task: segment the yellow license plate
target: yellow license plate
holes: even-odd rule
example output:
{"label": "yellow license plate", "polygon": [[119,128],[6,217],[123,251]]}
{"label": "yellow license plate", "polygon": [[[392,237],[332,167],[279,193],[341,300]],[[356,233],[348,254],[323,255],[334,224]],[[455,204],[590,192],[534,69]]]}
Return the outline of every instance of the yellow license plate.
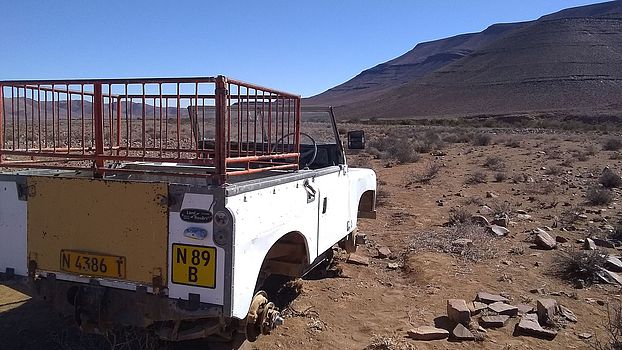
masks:
{"label": "yellow license plate", "polygon": [[216,284],[216,247],[209,247],[190,245],[172,244],[172,274],[171,279],[173,283],[194,286],[210,288],[215,288]]}
{"label": "yellow license plate", "polygon": [[60,270],[83,275],[107,277],[118,279],[124,279],[126,276],[126,261],[125,257],[108,255],[96,254],[85,252],[69,250],[61,250],[60,259]]}

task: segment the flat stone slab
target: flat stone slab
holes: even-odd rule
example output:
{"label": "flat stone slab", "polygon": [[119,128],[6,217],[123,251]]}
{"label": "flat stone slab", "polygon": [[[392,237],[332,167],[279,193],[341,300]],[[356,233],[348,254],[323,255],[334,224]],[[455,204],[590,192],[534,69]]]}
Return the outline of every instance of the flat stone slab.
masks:
{"label": "flat stone slab", "polygon": [[605,277],[613,283],[615,283],[619,285],[622,285],[622,276],[614,272],[601,268],[601,271],[604,273]]}
{"label": "flat stone slab", "polygon": [[451,334],[453,339],[463,341],[471,341],[475,340],[475,337],[472,332],[468,329],[462,324],[458,323],[454,329],[453,329]]}
{"label": "flat stone slab", "polygon": [[467,304],[471,312],[471,315],[476,315],[480,313],[483,310],[487,309],[488,305],[477,301],[474,301]]}
{"label": "flat stone slab", "polygon": [[551,320],[552,320],[555,315],[557,311],[557,304],[556,300],[552,299],[537,299],[537,316],[540,323],[545,324]]}
{"label": "flat stone slab", "polygon": [[597,248],[595,243],[592,239],[588,238],[586,239],[585,239],[583,247],[584,250],[594,250]]}
{"label": "flat stone slab", "polygon": [[608,270],[615,272],[622,272],[622,261],[618,258],[613,256],[609,256],[607,259],[605,266],[606,266]]}
{"label": "flat stone slab", "polygon": [[522,303],[517,305],[518,311],[518,313],[522,315],[523,314],[531,313],[535,310],[534,306],[526,304],[522,304]]}
{"label": "flat stone slab", "polygon": [[538,324],[538,316],[535,314],[525,314],[516,326],[515,331],[516,334],[523,335],[531,336],[542,339],[552,340],[557,334],[557,332],[551,330],[545,329]]}
{"label": "flat stone slab", "polygon": [[390,256],[391,254],[391,252],[389,248],[387,247],[380,247],[379,249],[378,247],[378,252],[377,257],[382,258],[386,258]]}
{"label": "flat stone slab", "polygon": [[496,302],[489,305],[487,306],[490,310],[495,312],[500,315],[506,315],[512,317],[513,317],[517,316],[518,312],[518,308],[515,306],[510,305],[503,302]]}
{"label": "flat stone slab", "polygon": [[568,308],[562,305],[558,305],[559,313],[566,319],[571,322],[575,323],[577,322],[577,318],[575,314]]}
{"label": "flat stone slab", "polygon": [[414,329],[408,330],[408,336],[415,340],[423,340],[427,341],[432,340],[438,340],[445,339],[449,337],[449,333],[447,330],[430,326],[422,326]]}
{"label": "flat stone slab", "polygon": [[491,225],[489,228],[491,232],[500,237],[507,236],[510,232],[510,230],[504,227],[497,225]]}
{"label": "flat stone slab", "polygon": [[557,245],[556,239],[554,238],[544,230],[538,228],[535,232],[537,233],[535,241],[538,246],[540,248],[549,250],[554,249]]}
{"label": "flat stone slab", "polygon": [[509,316],[505,315],[497,315],[495,316],[482,316],[480,320],[480,324],[485,328],[500,328],[506,325],[507,321],[509,320]]}
{"label": "flat stone slab", "polygon": [[485,292],[478,292],[475,300],[486,304],[491,304],[495,302],[508,302],[510,301],[506,298],[500,295],[493,294]]}
{"label": "flat stone slab", "polygon": [[454,322],[459,323],[466,325],[470,324],[470,318],[471,314],[465,300],[461,299],[448,299],[447,302],[447,315],[450,320]]}
{"label": "flat stone slab", "polygon": [[366,266],[370,265],[369,264],[369,258],[356,254],[353,253],[348,256],[347,262],[351,264]]}

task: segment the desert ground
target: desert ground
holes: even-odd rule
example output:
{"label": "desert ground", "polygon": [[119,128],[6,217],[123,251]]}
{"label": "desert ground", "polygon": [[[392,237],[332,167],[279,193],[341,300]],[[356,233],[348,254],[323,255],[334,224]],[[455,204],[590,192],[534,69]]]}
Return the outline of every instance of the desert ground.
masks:
{"label": "desert ground", "polygon": [[[602,255],[620,256],[622,197],[615,175],[622,174],[622,138],[616,133],[533,129],[457,128],[389,125],[363,125],[349,124],[342,129],[364,129],[368,137],[367,150],[348,152],[349,166],[372,167],[378,175],[377,220],[360,219],[358,225],[361,244],[354,258],[337,248],[331,273],[314,273],[283,288],[285,324],[270,335],[241,347],[248,349],[365,349],[371,350],[426,349],[582,349],[586,348],[611,349],[611,331],[622,331],[615,312],[620,309],[620,286],[596,265],[614,270],[603,261]],[[156,344],[154,339],[137,337],[133,331],[113,338],[81,334],[71,327],[71,318],[60,318],[42,302],[29,298],[19,281],[2,281],[0,285],[0,349],[214,348],[208,343]],[[515,327],[522,317],[511,317],[503,327],[478,330],[476,325],[482,315],[491,316],[495,312],[485,309],[470,318],[475,341],[413,340],[408,331],[421,326],[436,326],[450,330],[454,327],[447,318],[447,299],[462,299],[471,304],[479,291],[504,296],[512,306],[524,304],[535,308],[539,299],[553,299],[576,315],[576,323],[558,314],[544,327],[557,332],[553,340],[515,334]],[[497,236],[478,216],[506,225],[509,232]],[[553,238],[554,249],[548,249],[536,236]]]}

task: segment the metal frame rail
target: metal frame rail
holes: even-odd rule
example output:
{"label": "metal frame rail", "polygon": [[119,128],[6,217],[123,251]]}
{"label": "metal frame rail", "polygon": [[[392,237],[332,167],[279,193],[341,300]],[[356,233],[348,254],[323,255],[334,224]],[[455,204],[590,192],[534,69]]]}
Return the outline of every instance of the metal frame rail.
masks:
{"label": "metal frame rail", "polygon": [[[300,155],[300,130],[301,100],[299,96],[224,77],[181,78],[49,80],[0,81],[0,167],[68,169],[75,170],[91,169],[98,177],[108,173],[136,172],[175,175],[209,177],[222,184],[231,176],[281,169],[297,169]],[[179,164],[175,171],[146,170],[133,170],[119,165],[134,162],[154,162]],[[192,165],[193,171],[182,165]]]}

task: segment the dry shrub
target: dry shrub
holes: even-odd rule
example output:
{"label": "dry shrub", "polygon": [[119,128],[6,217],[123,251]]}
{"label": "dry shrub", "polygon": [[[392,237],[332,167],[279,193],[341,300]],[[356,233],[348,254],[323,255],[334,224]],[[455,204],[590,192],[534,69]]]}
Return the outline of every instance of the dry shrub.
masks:
{"label": "dry shrub", "polygon": [[432,163],[427,166],[427,167],[423,173],[414,175],[414,182],[423,183],[428,183],[436,177],[440,171],[441,167],[438,163]]}
{"label": "dry shrub", "polygon": [[622,152],[615,152],[610,155],[610,159],[613,160],[622,160]]}
{"label": "dry shrub", "polygon": [[449,143],[467,143],[471,142],[472,136],[472,135],[464,131],[457,131],[453,133],[451,133],[443,137],[443,141]]}
{"label": "dry shrub", "polygon": [[505,168],[505,164],[503,158],[502,158],[498,156],[491,156],[487,157],[484,163],[484,167],[488,168],[488,169],[497,171]]}
{"label": "dry shrub", "polygon": [[561,212],[560,221],[565,225],[572,225],[581,220],[581,219],[580,215],[583,214],[583,209],[579,207],[572,207],[568,209]]}
{"label": "dry shrub", "polygon": [[496,174],[495,172],[494,178],[495,182],[501,182],[505,181],[508,177],[506,173],[504,172],[497,172]]}
{"label": "dry shrub", "polygon": [[586,251],[560,251],[553,263],[553,273],[564,280],[579,284],[590,285],[599,281],[599,276],[601,269],[605,264],[607,259],[607,253],[599,250],[588,250]]}
{"label": "dry shrub", "polygon": [[465,184],[479,184],[486,183],[487,179],[487,178],[486,174],[480,171],[477,171],[473,173],[468,175],[467,176],[465,180]]}
{"label": "dry shrub", "polygon": [[556,176],[560,175],[564,173],[564,171],[561,167],[553,165],[553,166],[548,167],[545,171],[545,174],[550,175]]}
{"label": "dry shrub", "polygon": [[448,224],[453,226],[457,225],[464,224],[471,222],[472,215],[466,208],[462,207],[460,207],[450,208],[449,213]]}
{"label": "dry shrub", "polygon": [[370,148],[367,152],[381,159],[388,158],[394,159],[403,164],[408,163],[417,162],[420,158],[414,147],[413,142],[406,138],[398,138],[390,136],[386,136],[373,142],[372,143],[373,150]]}
{"label": "dry shrub", "polygon": [[491,144],[492,142],[492,136],[488,134],[481,133],[473,136],[473,145],[478,146],[487,146]]}
{"label": "dry shrub", "polygon": [[611,239],[615,240],[622,241],[622,223],[618,223],[615,228],[608,236]]}
{"label": "dry shrub", "polygon": [[592,185],[588,190],[586,194],[586,198],[589,204],[594,205],[608,205],[613,201],[614,197],[614,193],[609,189],[600,187],[596,185]]}
{"label": "dry shrub", "polygon": [[610,138],[606,140],[605,141],[602,146],[604,151],[619,151],[622,147],[622,141],[618,138]]}
{"label": "dry shrub", "polygon": [[622,306],[618,300],[612,304],[607,304],[607,320],[605,326],[607,336],[607,340],[604,342],[597,338],[589,344],[590,348],[597,350],[618,350],[622,349]]}
{"label": "dry shrub", "polygon": [[622,178],[618,175],[612,170],[608,168],[606,168],[602,173],[599,179],[600,184],[601,184],[606,188],[618,188],[622,186]]}
{"label": "dry shrub", "polygon": [[493,215],[497,216],[506,215],[510,216],[513,210],[513,206],[510,202],[504,201],[498,201],[498,200],[493,202],[490,206],[490,208],[494,211]]}
{"label": "dry shrub", "polygon": [[591,144],[585,148],[585,153],[590,156],[596,155],[598,151],[597,147]]}
{"label": "dry shrub", "polygon": [[390,195],[389,191],[382,189],[378,187],[376,193],[376,206],[383,206],[387,204],[388,204],[388,200],[390,196]]}
{"label": "dry shrub", "polygon": [[515,183],[522,183],[527,182],[529,177],[527,174],[522,173],[518,173],[513,175],[512,180]]}
{"label": "dry shrub", "polygon": [[[428,252],[438,252],[445,253],[457,256],[466,261],[475,262],[494,258],[498,256],[497,238],[490,234],[485,227],[470,223],[466,223],[448,227],[438,231],[427,231],[417,233],[409,246],[409,250],[414,253],[427,251]],[[457,239],[469,239],[473,244],[459,245],[452,243]]]}
{"label": "dry shrub", "polygon": [[507,147],[514,148],[520,148],[521,146],[521,144],[519,140],[515,138],[509,138],[505,141],[504,145]]}
{"label": "dry shrub", "polygon": [[531,183],[527,183],[526,186],[525,192],[529,194],[546,195],[554,193],[556,188],[556,184],[552,182],[535,182]]}
{"label": "dry shrub", "polygon": [[378,336],[376,335],[371,339],[371,343],[362,350],[409,350],[416,349],[410,344],[405,344],[397,340],[392,337],[384,336]]}

